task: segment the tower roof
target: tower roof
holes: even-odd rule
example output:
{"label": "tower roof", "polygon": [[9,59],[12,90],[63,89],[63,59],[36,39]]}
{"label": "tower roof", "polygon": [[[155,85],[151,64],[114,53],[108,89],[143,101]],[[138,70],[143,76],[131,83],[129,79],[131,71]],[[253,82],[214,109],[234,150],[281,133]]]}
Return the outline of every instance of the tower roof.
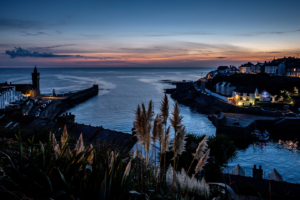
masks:
{"label": "tower roof", "polygon": [[35,64],[34,73],[37,73],[37,69]]}

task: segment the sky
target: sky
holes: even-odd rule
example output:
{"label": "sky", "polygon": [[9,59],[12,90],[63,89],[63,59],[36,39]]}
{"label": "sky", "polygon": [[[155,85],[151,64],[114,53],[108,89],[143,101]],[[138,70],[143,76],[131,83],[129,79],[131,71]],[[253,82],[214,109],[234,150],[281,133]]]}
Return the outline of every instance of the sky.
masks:
{"label": "sky", "polygon": [[41,1],[31,0],[0,0],[0,67],[31,67],[35,65],[39,67],[55,67],[59,68],[70,67],[216,67],[220,65],[239,65],[249,61],[254,63],[286,56],[298,57],[300,53],[300,0],[294,0],[234,0],[157,0],[102,0],[73,0],[67,1],[45,0]]}

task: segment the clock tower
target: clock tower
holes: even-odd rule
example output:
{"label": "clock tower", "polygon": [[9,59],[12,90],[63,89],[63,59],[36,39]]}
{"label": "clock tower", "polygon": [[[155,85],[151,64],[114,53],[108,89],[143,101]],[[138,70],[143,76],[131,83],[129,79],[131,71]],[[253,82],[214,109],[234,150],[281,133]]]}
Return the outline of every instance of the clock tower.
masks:
{"label": "clock tower", "polygon": [[39,74],[35,65],[34,72],[33,74],[32,72],[32,82],[33,88],[36,92],[38,96],[40,93],[40,87],[39,83],[40,77],[40,72]]}

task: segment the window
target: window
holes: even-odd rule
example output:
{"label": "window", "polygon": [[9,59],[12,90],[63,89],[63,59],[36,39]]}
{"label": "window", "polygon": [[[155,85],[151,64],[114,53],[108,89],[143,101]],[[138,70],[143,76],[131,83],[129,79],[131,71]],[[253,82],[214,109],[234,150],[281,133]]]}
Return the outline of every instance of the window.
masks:
{"label": "window", "polygon": [[247,99],[248,102],[250,100],[248,96]]}
{"label": "window", "polygon": [[243,100],[242,96],[241,98],[240,96],[240,100]]}

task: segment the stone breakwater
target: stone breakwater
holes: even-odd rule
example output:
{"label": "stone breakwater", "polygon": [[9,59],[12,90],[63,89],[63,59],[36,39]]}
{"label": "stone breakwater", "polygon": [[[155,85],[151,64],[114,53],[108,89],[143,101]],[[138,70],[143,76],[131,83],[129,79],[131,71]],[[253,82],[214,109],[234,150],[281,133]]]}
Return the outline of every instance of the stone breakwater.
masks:
{"label": "stone breakwater", "polygon": [[93,85],[93,87],[76,92],[69,95],[67,97],[64,101],[70,104],[77,104],[87,100],[88,99],[92,97],[97,95],[99,90],[98,85]]}
{"label": "stone breakwater", "polygon": [[72,107],[93,97],[97,95],[99,90],[98,85],[93,85],[93,87],[72,93],[68,93],[62,96],[56,97],[43,97],[44,100],[51,100],[52,102],[45,110],[42,114],[41,118],[44,118],[52,120],[62,113],[66,111]]}

